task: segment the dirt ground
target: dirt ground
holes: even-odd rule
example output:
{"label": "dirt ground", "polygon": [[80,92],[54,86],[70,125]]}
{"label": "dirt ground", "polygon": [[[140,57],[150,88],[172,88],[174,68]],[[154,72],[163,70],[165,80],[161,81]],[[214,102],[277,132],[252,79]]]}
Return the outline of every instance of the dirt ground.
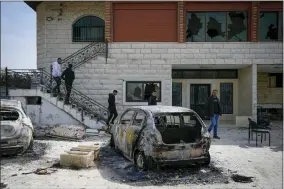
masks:
{"label": "dirt ground", "polygon": [[[136,170],[131,163],[115,152],[108,145],[109,141],[109,137],[103,135],[94,137],[90,137],[81,142],[61,141],[53,139],[35,140],[34,148],[34,152],[26,154],[21,156],[1,158],[1,184],[0,188],[19,189],[31,188],[32,189],[58,188],[63,189],[72,188],[76,189],[99,188],[115,188],[120,189],[148,187],[149,188],[189,188],[193,189],[204,188],[214,189],[227,188],[246,189],[250,188],[269,189],[278,189],[283,188],[282,183],[282,154],[283,148],[282,133],[282,124],[273,126],[272,133],[271,147],[266,140],[256,148],[254,139],[249,145],[247,140],[248,134],[247,129],[243,128],[219,128],[221,140],[213,139],[210,150],[212,162],[208,167],[165,168],[158,171],[144,171],[140,172]],[[88,144],[101,143],[103,147],[96,167],[78,170],[74,169],[67,169],[58,167],[59,156],[63,152],[80,144]],[[234,174],[237,174],[252,177],[253,182],[245,183],[236,182],[230,177]],[[39,168],[46,168],[51,167],[47,170],[54,172],[48,175],[38,175],[32,172]]]}

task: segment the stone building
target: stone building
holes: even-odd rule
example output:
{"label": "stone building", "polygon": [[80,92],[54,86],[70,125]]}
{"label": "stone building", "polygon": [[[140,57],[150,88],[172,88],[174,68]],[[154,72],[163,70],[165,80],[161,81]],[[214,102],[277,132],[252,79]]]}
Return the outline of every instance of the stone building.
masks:
{"label": "stone building", "polygon": [[[99,2],[26,2],[37,14],[37,66],[48,70],[51,63],[58,58],[74,57],[71,62],[75,65],[78,54],[83,57],[90,53],[95,56],[87,58],[75,67],[76,78],[74,88],[101,104],[107,105],[108,93],[115,89],[119,91],[117,99],[119,113],[131,105],[147,105],[144,98],[145,86],[151,83],[155,85],[158,104],[182,106],[191,108],[204,117],[204,104],[213,89],[218,89],[222,107],[223,115],[221,119],[234,121],[238,124],[247,123],[247,116],[257,116],[257,105],[269,109],[273,108],[282,109],[283,99],[283,42],[283,6],[282,2],[265,1],[241,2],[237,1],[219,2],[182,1],[168,2],[130,2],[118,3],[113,1]],[[106,49],[104,53],[97,51],[99,44],[106,44]]]}

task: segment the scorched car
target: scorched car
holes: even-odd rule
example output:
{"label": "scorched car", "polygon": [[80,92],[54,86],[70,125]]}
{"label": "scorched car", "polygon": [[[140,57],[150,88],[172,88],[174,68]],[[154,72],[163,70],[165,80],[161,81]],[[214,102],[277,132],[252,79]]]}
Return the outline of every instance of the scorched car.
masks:
{"label": "scorched car", "polygon": [[1,99],[1,145],[0,147],[1,151],[1,155],[13,155],[26,152],[28,149],[32,149],[33,143],[33,126],[31,121],[24,111],[21,102],[16,100],[11,100]]}
{"label": "scorched car", "polygon": [[209,150],[211,143],[210,136],[204,123],[197,113],[187,108],[168,106],[140,106],[127,109],[118,119],[117,123],[111,128],[111,145],[123,153],[125,157],[134,162],[139,169],[151,169],[155,165],[180,164],[194,164],[198,163],[203,164],[210,164],[210,157]]}

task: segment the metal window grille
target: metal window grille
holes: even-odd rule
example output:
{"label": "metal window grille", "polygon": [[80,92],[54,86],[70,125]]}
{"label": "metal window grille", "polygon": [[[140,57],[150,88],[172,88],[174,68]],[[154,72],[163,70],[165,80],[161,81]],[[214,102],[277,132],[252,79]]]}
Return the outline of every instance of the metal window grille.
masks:
{"label": "metal window grille", "polygon": [[72,27],[73,31],[73,42],[104,42],[105,40],[105,25],[104,20],[98,17],[94,16],[86,16],[81,18],[74,23]]}

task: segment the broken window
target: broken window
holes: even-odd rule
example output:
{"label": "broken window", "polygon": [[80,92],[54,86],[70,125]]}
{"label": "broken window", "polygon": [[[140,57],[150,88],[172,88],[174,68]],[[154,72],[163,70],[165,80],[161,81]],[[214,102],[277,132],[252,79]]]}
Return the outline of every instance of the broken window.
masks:
{"label": "broken window", "polygon": [[152,92],[157,98],[157,102],[161,102],[161,81],[126,81],[126,102],[148,102],[148,100]]}
{"label": "broken window", "polygon": [[187,12],[187,41],[197,42],[200,41],[247,41],[247,24],[248,26],[247,17],[247,12],[199,12],[197,13]]}
{"label": "broken window", "polygon": [[260,12],[260,21],[259,40],[262,41],[275,41],[282,40],[283,36],[283,23],[282,19],[283,15],[283,12],[273,11],[275,12]]}
{"label": "broken window", "polygon": [[137,113],[135,117],[133,122],[133,126],[135,126],[142,127],[144,122],[146,119],[146,114],[140,111],[138,112]]}
{"label": "broken window", "polygon": [[121,118],[121,119],[120,123],[123,124],[130,124],[133,118],[135,111],[131,110],[129,111],[127,111]]}

